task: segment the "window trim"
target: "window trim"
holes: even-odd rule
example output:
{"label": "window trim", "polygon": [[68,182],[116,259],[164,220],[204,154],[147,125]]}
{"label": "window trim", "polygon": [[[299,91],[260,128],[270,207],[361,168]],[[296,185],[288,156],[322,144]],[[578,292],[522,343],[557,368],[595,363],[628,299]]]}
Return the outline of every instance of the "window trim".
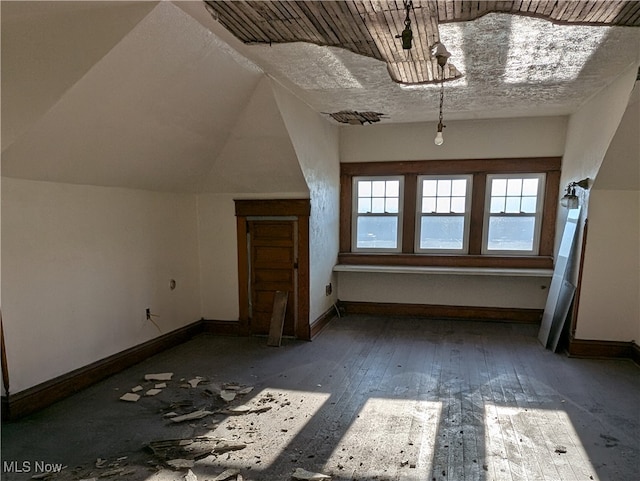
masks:
{"label": "window trim", "polygon": [[[421,175],[417,176],[416,208],[415,219],[416,226],[415,227],[414,252],[421,254],[459,254],[463,255],[468,253],[469,245],[469,238],[471,214],[471,198],[472,192],[473,176],[469,174],[458,174],[450,175],[440,174],[438,175]],[[457,249],[420,248],[421,233],[421,221],[424,216],[431,217],[436,217],[439,215],[427,214],[422,213],[423,187],[423,180],[456,180],[459,179],[466,179],[465,208],[464,213],[455,215],[464,218],[463,227],[464,225],[462,248]]]}
{"label": "window trim", "polygon": [[[375,265],[473,267],[532,268],[553,269],[553,255],[555,243],[555,231],[560,187],[561,157],[478,159],[414,161],[383,161],[340,164],[340,230],[338,263],[348,265]],[[486,175],[494,173],[526,173],[545,172],[546,177],[539,249],[538,256],[512,255],[481,255],[484,197],[486,186]],[[417,179],[418,175],[434,175],[472,174],[473,178],[469,249],[469,254],[426,254],[414,252]],[[404,176],[403,230],[402,251],[397,253],[382,253],[352,252],[351,247],[351,226],[352,176],[370,176]]]}
{"label": "window trim", "polygon": [[[397,253],[402,252],[403,224],[403,219],[404,177],[400,175],[391,175],[389,176],[353,176],[352,181],[351,220],[352,224],[351,229],[352,234],[351,243],[351,248],[352,252],[371,253]],[[358,192],[357,183],[360,181],[393,181],[396,180],[399,182],[398,209],[398,213],[394,213],[362,214],[358,212]],[[359,217],[368,217],[370,216],[397,217],[397,229],[396,248],[374,247],[357,247],[357,223]]]}
{"label": "window trim", "polygon": [[[507,174],[488,174],[486,177],[486,190],[484,210],[483,235],[481,254],[486,255],[538,255],[540,244],[542,216],[544,205],[544,195],[546,179],[546,173],[511,173]],[[532,249],[528,250],[502,250],[496,249],[490,250],[488,245],[489,225],[489,221],[492,216],[490,211],[491,195],[491,183],[493,179],[512,179],[514,178],[530,179],[534,178],[538,179],[538,186],[536,210],[533,216],[535,220],[534,227],[534,233]],[[524,215],[516,214],[511,216],[519,216],[524,217]],[[502,216],[509,216],[507,213]]]}

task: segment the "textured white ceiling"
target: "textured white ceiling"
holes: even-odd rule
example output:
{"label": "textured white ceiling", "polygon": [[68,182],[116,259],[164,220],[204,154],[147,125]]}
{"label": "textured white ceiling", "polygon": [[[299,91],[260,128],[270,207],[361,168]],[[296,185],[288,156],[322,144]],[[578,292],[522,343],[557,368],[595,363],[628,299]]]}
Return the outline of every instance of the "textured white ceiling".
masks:
{"label": "textured white ceiling", "polygon": [[[474,21],[440,25],[441,40],[453,54],[450,59],[464,74],[464,78],[445,84],[445,111],[448,119],[459,119],[561,115],[569,114],[640,58],[640,28],[622,27],[562,26],[540,19],[504,14],[490,14]],[[412,122],[438,119],[439,85],[402,86],[391,81],[384,62],[364,57],[342,49],[298,43],[294,44],[255,45],[245,46],[243,51],[267,72],[296,90],[303,99],[319,112],[335,112],[344,109],[383,112],[389,117],[383,122]]]}

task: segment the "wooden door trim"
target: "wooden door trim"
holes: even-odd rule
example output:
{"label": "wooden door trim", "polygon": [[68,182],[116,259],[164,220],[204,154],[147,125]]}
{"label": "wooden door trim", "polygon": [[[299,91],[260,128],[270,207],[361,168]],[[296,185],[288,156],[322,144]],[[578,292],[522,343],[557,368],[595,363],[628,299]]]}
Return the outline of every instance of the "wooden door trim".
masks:
{"label": "wooden door trim", "polygon": [[237,222],[237,241],[239,300],[239,335],[250,335],[249,316],[249,261],[247,249],[247,234],[249,217],[295,216],[297,220],[298,260],[298,282],[296,322],[294,329],[295,336],[300,339],[310,339],[309,310],[309,229],[310,199],[287,199],[251,200],[244,199],[235,201],[235,211]]}

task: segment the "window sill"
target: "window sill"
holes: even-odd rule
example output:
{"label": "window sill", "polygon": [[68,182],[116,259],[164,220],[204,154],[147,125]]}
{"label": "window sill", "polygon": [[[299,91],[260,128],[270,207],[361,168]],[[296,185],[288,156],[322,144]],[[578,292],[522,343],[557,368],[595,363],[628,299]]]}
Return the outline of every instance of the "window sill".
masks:
{"label": "window sill", "polygon": [[502,268],[480,267],[449,267],[427,266],[401,266],[379,265],[352,265],[338,264],[333,268],[334,272],[384,273],[419,274],[459,275],[472,276],[488,276],[521,277],[552,278],[553,274],[553,269],[527,268]]}
{"label": "window sill", "polygon": [[492,270],[516,273],[520,271],[526,272],[530,270],[536,273],[544,273],[545,276],[553,270],[553,258],[549,256],[499,256],[477,255],[437,255],[415,254],[393,254],[351,253],[343,252],[338,255],[338,266],[369,266],[399,268],[421,268],[423,273],[430,268],[434,272],[441,271],[451,273],[461,270],[466,275],[476,269],[483,269],[486,273]]}

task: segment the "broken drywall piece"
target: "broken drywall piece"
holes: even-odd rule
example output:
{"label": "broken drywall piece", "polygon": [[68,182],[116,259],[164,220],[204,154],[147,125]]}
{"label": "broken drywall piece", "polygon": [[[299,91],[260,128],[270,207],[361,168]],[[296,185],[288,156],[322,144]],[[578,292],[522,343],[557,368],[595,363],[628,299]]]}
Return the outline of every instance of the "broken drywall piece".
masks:
{"label": "broken drywall piece", "polygon": [[135,386],[135,387],[131,389],[132,390],[130,391],[135,393],[143,390],[143,387],[140,385],[139,385]]}
{"label": "broken drywall piece", "polygon": [[145,376],[145,380],[150,381],[170,381],[173,375],[173,373],[168,372],[166,373],[146,374]]}
{"label": "broken drywall piece", "polygon": [[212,414],[212,411],[202,410],[198,410],[193,412],[179,416],[173,417],[172,416],[171,421],[176,423],[191,420],[200,419]]}
{"label": "broken drywall piece", "polygon": [[253,386],[249,386],[242,389],[238,390],[238,394],[243,395],[245,395],[251,392],[254,388]]}
{"label": "broken drywall piece", "polygon": [[224,471],[213,479],[213,481],[226,481],[233,477],[235,477],[240,473],[239,469],[228,469]]}
{"label": "broken drywall piece", "polygon": [[252,408],[250,406],[244,405],[238,405],[240,406],[231,407],[226,411],[230,414],[244,414],[250,412]]}
{"label": "broken drywall piece", "polygon": [[136,402],[140,399],[140,395],[132,393],[127,393],[125,394],[119,398],[120,400],[130,402]]}
{"label": "broken drywall piece", "polygon": [[155,441],[149,443],[148,447],[157,457],[165,459],[172,459],[181,458],[196,459],[211,454],[213,450],[220,440],[220,438],[196,437],[197,438],[174,439]]}
{"label": "broken drywall piece", "polygon": [[225,440],[220,440],[216,445],[212,451],[217,454],[225,453],[231,451],[241,450],[246,448],[247,444],[241,443],[233,442]]}
{"label": "broken drywall piece", "polygon": [[194,466],[195,460],[185,459],[178,458],[180,459],[175,459],[169,460],[165,463],[169,466],[175,469],[184,469],[191,468]]}
{"label": "broken drywall piece", "polygon": [[178,413],[172,411],[165,414],[164,415],[165,418],[170,418],[178,416]]}
{"label": "broken drywall piece", "polygon": [[236,392],[235,391],[231,391],[227,389],[225,389],[220,392],[220,397],[224,400],[228,402],[230,402],[234,400],[236,396]]}
{"label": "broken drywall piece", "polygon": [[327,475],[319,473],[310,472],[301,468],[297,468],[294,472],[292,476],[294,479],[301,480],[308,480],[313,481],[318,480],[331,479],[331,477]]}
{"label": "broken drywall piece", "polygon": [[158,383],[154,385],[154,388],[157,389],[163,389],[167,387],[166,381],[162,383]]}
{"label": "broken drywall piece", "polygon": [[198,479],[196,475],[189,469],[187,473],[185,474],[184,479],[186,481],[198,481]]}
{"label": "broken drywall piece", "polygon": [[158,389],[152,388],[154,389],[148,389],[150,390],[146,391],[145,396],[154,396],[162,392],[162,389]]}
{"label": "broken drywall piece", "polygon": [[245,405],[241,405],[237,406],[224,410],[218,412],[225,414],[232,415],[236,416],[246,414],[259,414],[270,410],[273,406],[268,406],[252,407]]}
{"label": "broken drywall piece", "polygon": [[253,408],[249,411],[250,413],[257,414],[263,413],[268,411],[272,409],[272,406],[260,406],[262,407]]}
{"label": "broken drywall piece", "polygon": [[193,388],[197,387],[198,384],[204,380],[204,378],[199,376],[196,376],[195,378],[188,381],[188,384]]}
{"label": "broken drywall piece", "polygon": [[121,476],[125,474],[128,470],[129,469],[122,467],[118,467],[120,468],[116,468],[109,470],[105,471],[99,475],[99,478],[104,478],[119,475]]}

